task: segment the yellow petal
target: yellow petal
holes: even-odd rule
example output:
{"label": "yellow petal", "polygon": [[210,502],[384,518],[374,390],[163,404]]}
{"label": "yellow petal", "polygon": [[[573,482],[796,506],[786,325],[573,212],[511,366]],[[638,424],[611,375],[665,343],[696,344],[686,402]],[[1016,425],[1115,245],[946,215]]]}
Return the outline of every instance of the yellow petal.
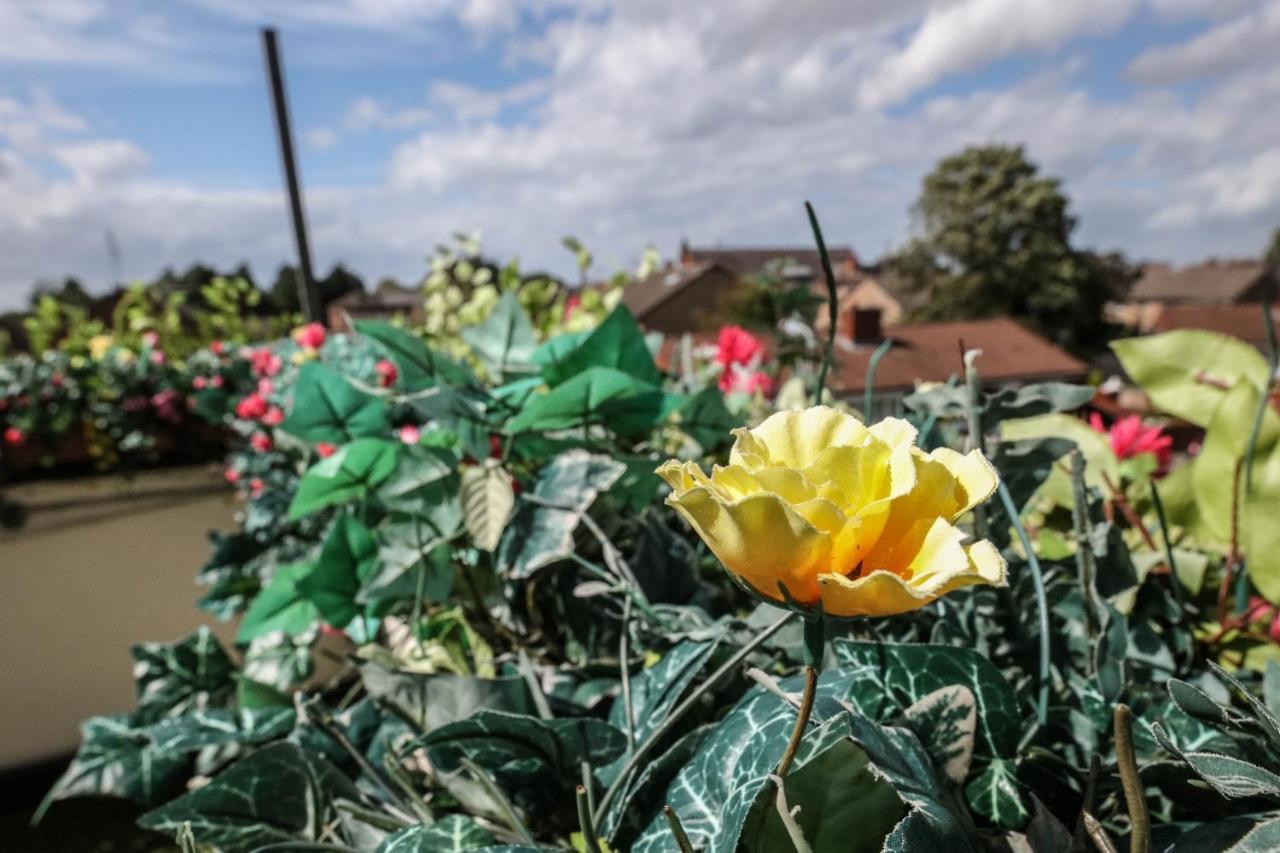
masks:
{"label": "yellow petal", "polygon": [[933,451],[930,456],[949,470],[958,485],[953,495],[957,506],[953,511],[952,520],[958,517],[989,498],[997,489],[998,475],[994,467],[979,450],[973,450],[966,454],[961,454],[948,448],[940,448]]}
{"label": "yellow petal", "polygon": [[934,600],[935,595],[914,589],[897,576],[887,571],[876,571],[856,579],[850,579],[841,575],[825,574],[819,576],[818,581],[823,612],[836,617],[887,616],[915,610]]}
{"label": "yellow petal", "polygon": [[656,469],[655,473],[669,485],[675,494],[681,494],[700,485],[708,485],[709,481],[706,475],[696,463],[690,462],[680,462],[676,460],[670,460]]}
{"label": "yellow petal", "polygon": [[682,495],[672,494],[666,502],[682,513],[725,567],[761,594],[778,601],[785,600],[778,583],[785,584],[790,596],[803,603],[813,603],[818,597],[816,578],[818,572],[826,570],[831,558],[831,537],[816,528],[774,495],[764,493],[729,502],[719,500],[707,487],[697,487]]}
{"label": "yellow petal", "polygon": [[803,469],[813,464],[824,450],[830,447],[861,444],[867,436],[867,429],[857,418],[824,405],[806,409],[777,412],[749,431],[740,429],[734,431],[736,440],[730,454],[730,464],[755,465],[761,464]]}
{"label": "yellow petal", "polygon": [[888,417],[870,426],[868,431],[878,439],[893,448],[913,445],[918,435],[918,430],[909,422],[899,418]]}
{"label": "yellow petal", "polygon": [[909,582],[917,588],[929,588],[931,578],[943,576],[948,578],[965,572],[969,567],[969,558],[962,544],[966,534],[942,518],[935,518],[914,556],[908,564],[907,575]]}

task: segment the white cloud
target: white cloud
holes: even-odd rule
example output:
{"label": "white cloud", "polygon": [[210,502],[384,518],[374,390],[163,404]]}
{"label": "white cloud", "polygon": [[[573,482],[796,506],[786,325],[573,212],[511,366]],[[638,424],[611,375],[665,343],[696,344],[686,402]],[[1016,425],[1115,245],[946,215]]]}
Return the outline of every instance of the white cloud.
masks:
{"label": "white cloud", "polygon": [[862,87],[862,96],[872,105],[892,104],[953,74],[968,72],[1003,57],[1034,50],[1051,50],[1062,46],[1071,37],[1110,31],[1123,23],[1133,12],[1136,4],[1130,0],[965,0],[932,8],[903,50],[888,59]]}
{"label": "white cloud", "polygon": [[143,150],[128,140],[108,139],[74,143],[56,146],[52,150],[52,156],[69,171],[74,182],[87,188],[95,188],[104,184],[121,182],[141,173],[149,163],[149,158]]}
{"label": "white cloud", "polygon": [[341,121],[341,125],[346,131],[361,132],[372,130],[407,130],[428,123],[433,117],[432,111],[424,107],[411,107],[389,108],[373,97],[361,97],[350,104]]}
{"label": "white cloud", "polygon": [[1178,44],[1150,48],[1140,55],[1128,66],[1127,73],[1134,79],[1147,83],[1168,84],[1216,74],[1250,64],[1259,60],[1274,63],[1277,42],[1280,38],[1280,2],[1273,0],[1219,25],[1191,39]]}

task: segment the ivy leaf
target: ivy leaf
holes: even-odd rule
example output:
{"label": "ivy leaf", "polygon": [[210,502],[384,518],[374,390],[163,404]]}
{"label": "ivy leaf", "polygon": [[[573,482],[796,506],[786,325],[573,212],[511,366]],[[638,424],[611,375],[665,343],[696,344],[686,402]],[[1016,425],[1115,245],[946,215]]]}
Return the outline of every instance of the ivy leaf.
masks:
{"label": "ivy leaf", "polygon": [[981,711],[977,716],[977,749],[984,755],[1012,756],[1016,753],[1023,717],[1013,690],[996,667],[985,657],[975,650],[950,646],[861,642],[841,639],[833,644],[842,669],[853,677],[849,701],[858,712],[878,721],[887,720],[942,687],[962,685],[971,691]]}
{"label": "ivy leaf", "polygon": [[427,673],[393,670],[372,662],[365,662],[360,667],[361,678],[370,696],[381,705],[385,706],[420,733],[426,733],[446,725],[463,720],[484,709],[498,710],[521,714],[533,712],[534,708],[527,684],[521,676],[513,676],[489,679],[442,673]]}
{"label": "ivy leaf", "polygon": [[490,832],[471,818],[461,815],[449,815],[429,826],[419,825],[404,829],[387,838],[377,849],[376,853],[461,853],[465,851],[473,851],[493,845],[496,840]]}
{"label": "ivy leaf", "polygon": [[494,551],[510,517],[515,498],[510,475],[496,459],[486,459],[483,463],[463,469],[461,476],[461,499],[464,522],[475,546],[484,551]]}
{"label": "ivy leaf", "polygon": [[615,849],[629,850],[637,837],[654,818],[659,816],[659,809],[664,803],[665,792],[676,776],[696,753],[701,744],[716,726],[708,723],[685,734],[657,758],[646,762],[640,773],[627,783],[623,793],[617,797],[601,820],[599,830]]}
{"label": "ivy leaf", "polygon": [[431,349],[420,337],[384,322],[368,320],[356,320],[353,325],[358,333],[377,342],[397,368],[400,382],[407,391],[412,392],[423,390],[441,383],[453,385],[469,385],[475,380],[466,368]]}
{"label": "ivy leaf", "polygon": [[626,750],[625,734],[605,723],[591,718],[568,718],[546,719],[491,710],[482,710],[469,718],[434,729],[417,742],[429,750],[433,764],[447,772],[459,769],[461,759],[465,757],[511,784],[522,785],[535,781],[545,785],[553,778],[576,780],[580,777],[580,764],[585,761],[595,768],[611,762]]}
{"label": "ivy leaf", "polygon": [[357,440],[340,448],[331,456],[320,461],[307,470],[299,482],[297,491],[289,508],[288,518],[295,520],[324,507],[347,502],[362,498],[390,477],[397,467],[398,446],[394,443],[379,439],[368,438]]}
{"label": "ivy leaf", "polygon": [[479,324],[462,329],[459,333],[493,380],[501,383],[513,377],[538,372],[531,360],[537,345],[534,330],[513,291],[505,291],[497,304],[485,320]]}
{"label": "ivy leaf", "polygon": [[422,519],[410,518],[405,521],[384,527],[379,532],[378,562],[373,573],[365,581],[357,597],[359,603],[366,604],[389,599],[423,598],[434,601],[444,602],[452,589],[455,577],[452,547],[440,538],[437,530]]}
{"label": "ivy leaf", "polygon": [[292,729],[297,716],[296,710],[290,705],[261,709],[220,709],[200,711],[178,717],[167,718],[149,727],[148,733],[157,749],[171,753],[192,752],[211,746],[242,743],[259,743],[283,737]]}
{"label": "ivy leaf", "polygon": [[583,515],[599,495],[613,486],[626,471],[625,465],[608,456],[591,454],[579,448],[559,455],[541,471],[532,491],[533,497],[555,505],[523,499],[502,540],[496,561],[500,572],[509,578],[526,578],[541,568],[568,556],[573,550],[573,534]]}
{"label": "ivy leaf", "polygon": [[237,634],[237,641],[241,643],[249,642],[273,632],[282,632],[289,637],[300,635],[312,627],[319,618],[319,611],[298,587],[298,583],[312,568],[311,563],[298,563],[278,567],[270,583],[253,601],[243,618]]}
{"label": "ivy leaf", "polygon": [[170,644],[150,642],[133,646],[131,652],[134,662],[133,672],[138,708],[138,719],[154,720],[169,714],[180,714],[224,704],[233,695],[234,687],[232,676],[235,666],[207,626],[200,626],[195,632],[183,640]]}
{"label": "ivy leaf", "polygon": [[319,614],[328,624],[344,629],[359,617],[362,609],[356,601],[363,582],[377,569],[378,547],[370,531],[352,516],[344,515],[335,522],[326,539],[318,559],[311,566],[311,570],[296,579],[296,589],[309,601],[314,604]]}
{"label": "ivy leaf", "polygon": [[120,797],[148,806],[164,801],[181,790],[189,774],[191,763],[187,755],[159,750],[144,726],[137,725],[137,720],[131,715],[91,717],[81,724],[81,743],[69,767],[55,784],[37,814],[37,818],[52,801],[78,796],[94,795]]}
{"label": "ivy leaf", "polygon": [[259,749],[231,766],[207,784],[139,817],[138,823],[146,828],[171,835],[188,822],[196,840],[228,853],[247,853],[265,845],[294,841],[319,841],[327,826],[339,817],[331,804],[336,797],[358,801],[359,795],[350,781],[325,760],[290,742],[278,742]]}
{"label": "ivy leaf", "polygon": [[1227,850],[1226,853],[1269,853],[1280,848],[1280,817],[1273,816],[1269,819],[1259,823]]}
{"label": "ivy leaf", "polygon": [[971,808],[1002,828],[1013,830],[1020,829],[1026,825],[1029,815],[1022,802],[1013,760],[998,758],[992,761],[981,774],[964,788],[965,797]]}
{"label": "ivy leaf", "polygon": [[660,384],[662,378],[645,341],[644,334],[626,306],[618,305],[609,316],[568,352],[553,354],[541,373],[549,385],[555,386],[591,368],[614,368],[650,385]]}
{"label": "ivy leaf", "polygon": [[508,433],[548,430],[560,430],[599,425],[624,438],[640,436],[649,431],[683,402],[681,395],[665,393],[659,386],[640,380],[623,371],[609,367],[590,367],[551,389],[548,393],[532,397],[516,417],[509,421],[505,428]]}
{"label": "ivy leaf", "polygon": [[344,444],[356,438],[385,435],[389,431],[385,401],[359,390],[342,376],[320,363],[313,361],[302,365],[294,386],[292,410],[279,427],[310,444],[321,443]]}
{"label": "ivy leaf", "polygon": [[389,510],[406,514],[424,514],[431,518],[433,508],[456,502],[458,490],[458,459],[455,453],[439,448],[413,445],[402,448],[398,454],[395,469],[388,479],[379,486],[376,492],[377,501]]}
{"label": "ivy leaf", "polygon": [[934,690],[903,711],[904,725],[916,734],[929,752],[934,764],[953,784],[962,785],[968,775],[974,748],[977,722],[976,701],[973,692],[964,685],[956,684]]}

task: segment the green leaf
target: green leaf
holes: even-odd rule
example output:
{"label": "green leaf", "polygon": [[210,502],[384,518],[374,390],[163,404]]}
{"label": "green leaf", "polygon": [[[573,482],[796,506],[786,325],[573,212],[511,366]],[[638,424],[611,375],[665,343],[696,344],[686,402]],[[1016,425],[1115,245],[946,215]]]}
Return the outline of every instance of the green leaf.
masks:
{"label": "green leaf", "polygon": [[682,402],[680,395],[668,394],[655,385],[640,380],[619,370],[607,367],[592,367],[579,373],[546,393],[532,397],[518,415],[506,424],[506,432],[513,433],[541,430],[560,430],[597,425],[625,437],[636,437],[652,429]]}
{"label": "green leaf", "polygon": [[591,454],[579,448],[560,454],[541,470],[531,495],[538,500],[522,500],[503,537],[495,563],[501,573],[510,578],[526,578],[541,568],[568,556],[573,550],[573,534],[583,515],[602,492],[610,489],[626,471],[625,465],[608,456]]}
{"label": "green leaf", "polygon": [[627,783],[622,794],[618,796],[600,822],[599,831],[616,850],[630,850],[637,837],[653,819],[659,815],[659,810],[665,802],[665,793],[676,776],[696,753],[701,744],[715,727],[711,723],[690,731],[675,741],[672,746],[656,758],[645,762],[640,772]]}
{"label": "green leaf", "polygon": [[575,351],[590,334],[590,330],[564,333],[548,339],[535,350],[532,357],[534,363],[545,369],[550,369],[567,358],[571,353]]}
{"label": "green leaf", "polygon": [[453,452],[439,448],[418,446],[403,447],[399,452],[395,469],[389,478],[378,487],[376,494],[378,501],[390,511],[409,514],[421,514],[431,518],[433,509],[441,504],[456,503],[459,484],[457,474],[458,458]]}
{"label": "green leaf", "polygon": [[419,732],[426,733],[446,725],[463,720],[484,709],[507,711],[518,714],[533,713],[534,707],[527,683],[520,675],[490,679],[441,673],[427,673],[393,670],[372,662],[365,662],[360,665],[361,677],[367,691],[379,704],[388,708]]}
{"label": "green leaf", "polygon": [[[1120,463],[1111,449],[1108,436],[1095,430],[1085,422],[1075,417],[1063,414],[1049,414],[1032,418],[1007,420],[1001,424],[1001,436],[1003,441],[1017,441],[1035,439],[1063,439],[1073,442],[1083,455],[1086,461],[1085,478],[1088,486],[1106,492],[1104,474],[1114,483],[1121,483]],[[1063,466],[1054,466],[1039,491],[1060,506],[1073,506],[1071,478]]]}
{"label": "green leaf", "polygon": [[977,716],[977,750],[984,755],[1015,756],[1024,717],[1019,708],[1016,695],[999,670],[985,657],[975,650],[950,646],[878,643],[839,639],[833,645],[842,669],[852,677],[849,701],[858,712],[876,720],[887,720],[940,688],[958,684],[968,688],[975,697],[980,712]]}
{"label": "green leaf", "polygon": [[339,517],[330,530],[319,556],[308,571],[296,580],[296,589],[314,605],[321,616],[328,624],[344,630],[361,615],[362,609],[356,599],[364,582],[377,569],[378,547],[370,531],[351,515]]}
{"label": "green leaf", "polygon": [[319,618],[319,612],[315,605],[298,589],[298,582],[313,568],[310,562],[278,566],[270,583],[255,599],[244,616],[237,634],[237,642],[245,643],[272,632],[281,631],[290,636],[296,636],[308,630]]}
{"label": "green leaf", "polygon": [[136,725],[136,720],[128,715],[91,717],[81,724],[81,743],[70,765],[51,790],[46,802],[78,796],[94,795],[120,797],[148,806],[165,800],[181,790],[190,770],[190,760],[187,755],[162,751],[156,747],[146,728]]}
{"label": "green leaf", "polygon": [[293,841],[319,841],[328,824],[338,818],[331,801],[336,798],[359,800],[359,794],[349,780],[324,760],[287,741],[269,745],[243,758],[202,787],[145,814],[138,821],[141,826],[169,835],[188,822],[197,842],[218,847],[224,853],[247,853],[269,844]]}
{"label": "green leaf", "polygon": [[729,431],[742,425],[741,420],[729,412],[724,403],[723,394],[713,385],[708,385],[701,391],[688,398],[676,411],[677,422],[680,429],[698,442],[705,452],[713,452],[718,448],[729,443],[732,438]]}
{"label": "green leaf", "polygon": [[1225,853],[1270,853],[1280,848],[1280,817],[1273,816],[1268,820],[1259,823],[1243,837],[1228,849]]}
{"label": "green leaf", "polygon": [[402,830],[387,838],[377,849],[376,853],[461,853],[465,851],[473,851],[495,844],[495,838],[489,831],[469,817],[461,815],[449,815],[429,826],[419,825]]}
{"label": "green leaf", "polygon": [[983,402],[983,422],[990,428],[1005,420],[1015,418],[1027,418],[1057,412],[1068,412],[1084,406],[1094,397],[1095,389],[1091,386],[1052,382],[1043,382],[1002,389],[986,396]]}
{"label": "green leaf", "polygon": [[195,632],[183,640],[170,644],[150,642],[133,646],[131,650],[139,719],[153,720],[169,714],[182,714],[195,710],[219,706],[227,702],[234,690],[232,678],[234,665],[208,627],[200,626]]}
{"label": "green leaf", "polygon": [[448,773],[459,768],[461,759],[465,757],[511,784],[525,784],[535,781],[545,785],[550,779],[559,778],[574,783],[580,778],[580,763],[586,761],[594,768],[612,762],[626,750],[625,735],[608,724],[589,718],[568,718],[546,719],[491,710],[483,710],[468,718],[433,730],[419,740],[419,745],[427,748],[434,765]]}
{"label": "green leaf", "polygon": [[318,462],[304,473],[289,509],[289,519],[295,520],[324,507],[360,499],[389,478],[397,468],[398,444],[379,439],[367,438],[357,440],[340,448],[331,456]]}
{"label": "green leaf", "polygon": [[627,308],[620,305],[570,352],[561,354],[543,368],[542,375],[549,385],[555,386],[591,368],[613,368],[650,385],[660,384],[662,377],[645,342],[644,334]]}
{"label": "green leaf", "polygon": [[412,392],[423,390],[441,383],[459,385],[467,385],[475,380],[466,368],[434,351],[418,336],[380,321],[356,320],[354,326],[357,332],[377,342],[397,368],[400,382],[407,391]]}
{"label": "green leaf", "polygon": [[1176,755],[1218,792],[1228,799],[1260,796],[1280,799],[1280,776],[1251,762],[1222,754],[1203,751],[1184,751],[1174,744],[1164,727],[1159,723],[1152,723],[1151,731],[1157,742],[1166,750]]}
{"label": "green leaf", "polygon": [[1108,705],[1113,705],[1123,693],[1128,682],[1129,635],[1127,618],[1106,601],[1102,601],[1099,609],[1102,616],[1101,633],[1099,640],[1092,648],[1097,683],[1102,700]]}
{"label": "green leaf", "polygon": [[990,763],[982,773],[964,788],[965,797],[971,808],[998,826],[1006,829],[1017,830],[1025,826],[1029,818],[1029,814],[1023,805],[1016,776],[1015,764],[1012,760],[997,758]]}
{"label": "green leaf", "polygon": [[532,360],[537,344],[533,328],[513,291],[505,291],[487,318],[480,324],[462,329],[459,333],[493,380],[499,382],[505,381],[513,375],[524,375],[538,372]]}
{"label": "green leaf", "polygon": [[410,599],[419,597],[440,602],[445,601],[452,589],[455,577],[452,546],[441,540],[436,530],[421,519],[411,518],[405,521],[380,528],[378,535],[380,544],[377,565],[373,574],[368,577],[356,599],[363,604],[389,599]]}
{"label": "green leaf", "polygon": [[1203,427],[1207,425],[1230,389],[1242,383],[1260,391],[1266,387],[1270,372],[1267,362],[1252,345],[1222,334],[1199,330],[1176,330],[1160,334],[1114,341],[1110,344],[1131,379],[1143,389],[1156,407]]}
{"label": "green leaf", "polygon": [[343,444],[357,438],[386,435],[389,430],[385,401],[357,389],[343,377],[322,364],[313,361],[302,365],[294,386],[292,410],[279,427],[309,443]]}
{"label": "green leaf", "polygon": [[496,459],[486,459],[482,464],[464,468],[461,475],[461,499],[464,522],[475,546],[483,551],[492,551],[496,548],[509,519],[514,505],[515,497],[510,475]]}

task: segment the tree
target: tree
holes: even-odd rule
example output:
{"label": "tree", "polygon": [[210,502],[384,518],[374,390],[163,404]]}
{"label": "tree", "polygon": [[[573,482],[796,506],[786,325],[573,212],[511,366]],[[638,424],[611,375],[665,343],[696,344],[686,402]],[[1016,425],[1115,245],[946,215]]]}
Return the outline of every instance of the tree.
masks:
{"label": "tree", "polygon": [[1021,146],[971,147],[944,160],[924,179],[922,193],[913,210],[919,232],[890,263],[910,288],[927,293],[925,304],[913,314],[920,319],[970,319],[1005,315],[1015,317],[1064,347],[1085,354],[1102,349],[1113,330],[1103,317],[1105,303],[1123,298],[1136,273],[1118,254],[1098,254],[1073,248],[1069,239],[1077,223],[1057,179],[1040,175],[1036,166],[1027,159]]}

